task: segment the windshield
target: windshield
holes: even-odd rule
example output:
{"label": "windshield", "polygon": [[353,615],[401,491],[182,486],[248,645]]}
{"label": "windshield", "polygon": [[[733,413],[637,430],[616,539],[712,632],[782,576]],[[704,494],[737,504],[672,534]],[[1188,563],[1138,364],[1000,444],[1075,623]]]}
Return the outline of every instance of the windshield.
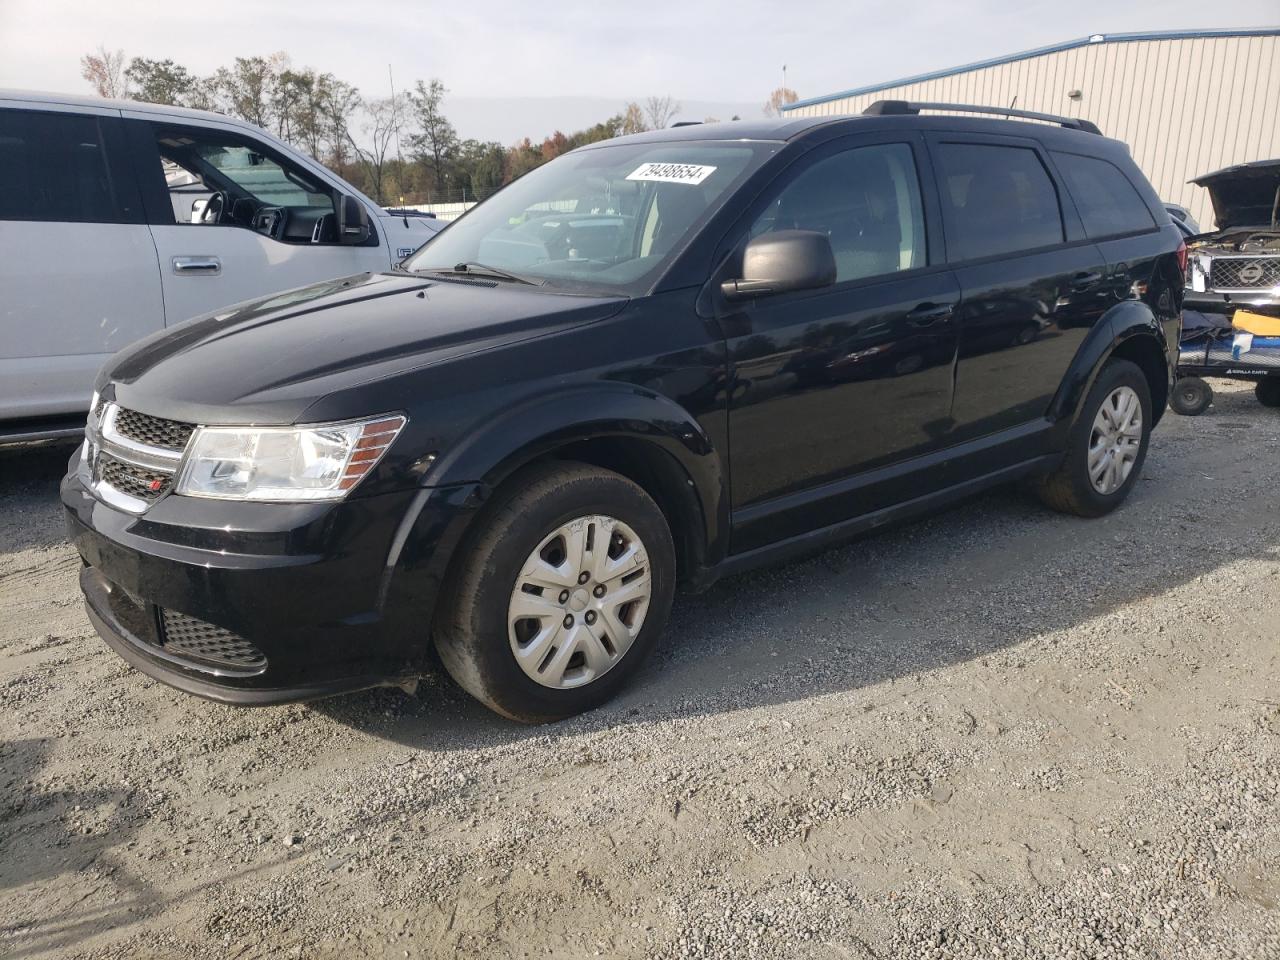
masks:
{"label": "windshield", "polygon": [[704,141],[612,145],[566,154],[527,174],[459,219],[421,248],[404,266],[410,271],[451,270],[458,264],[485,265],[550,287],[633,295],[644,291],[738,184],[777,145],[736,141]]}

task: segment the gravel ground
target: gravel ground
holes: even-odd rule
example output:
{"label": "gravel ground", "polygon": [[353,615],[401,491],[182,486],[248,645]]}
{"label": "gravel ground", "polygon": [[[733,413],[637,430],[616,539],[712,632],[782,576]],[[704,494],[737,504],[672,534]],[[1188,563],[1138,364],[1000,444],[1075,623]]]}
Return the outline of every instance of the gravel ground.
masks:
{"label": "gravel ground", "polygon": [[1207,960],[1280,957],[1280,416],[1239,387],[1223,386],[1213,411],[1195,420],[1170,415],[1155,436],[1144,479],[1123,511],[1100,522],[1054,516],[1017,491],[996,492],[961,509],[784,567],[735,578],[702,596],[680,598],[663,648],[621,700],[589,716],[541,729],[515,726],[485,712],[442,677],[425,682],[416,696],[382,690],[309,705],[242,711],[186,697],[129,669],[91,633],[76,590],[77,559],[64,541],[55,488],[67,450],[0,454],[0,956],[165,958],[532,957],[760,958],[1129,957]]}

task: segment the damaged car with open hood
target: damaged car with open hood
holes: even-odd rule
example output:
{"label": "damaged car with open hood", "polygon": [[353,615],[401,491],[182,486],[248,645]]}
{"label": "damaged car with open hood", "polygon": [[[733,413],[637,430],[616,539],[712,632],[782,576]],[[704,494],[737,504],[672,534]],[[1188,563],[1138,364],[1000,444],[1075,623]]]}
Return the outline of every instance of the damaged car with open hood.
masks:
{"label": "damaged car with open hood", "polygon": [[1212,401],[1212,392],[1204,377],[1254,381],[1257,399],[1268,407],[1280,407],[1280,158],[1239,164],[1201,176],[1192,182],[1209,190],[1218,229],[1188,241],[1187,284],[1177,382],[1170,401],[1175,411],[1189,416],[1204,412]]}

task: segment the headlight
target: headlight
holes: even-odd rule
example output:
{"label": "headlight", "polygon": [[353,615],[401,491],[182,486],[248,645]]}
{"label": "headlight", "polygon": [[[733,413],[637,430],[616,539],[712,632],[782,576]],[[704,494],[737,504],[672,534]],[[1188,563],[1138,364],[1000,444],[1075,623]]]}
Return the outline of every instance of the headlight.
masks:
{"label": "headlight", "polygon": [[195,431],[174,492],[179,495],[262,501],[340,500],[376,465],[407,421],[399,415],[362,421],[294,427],[200,427]]}

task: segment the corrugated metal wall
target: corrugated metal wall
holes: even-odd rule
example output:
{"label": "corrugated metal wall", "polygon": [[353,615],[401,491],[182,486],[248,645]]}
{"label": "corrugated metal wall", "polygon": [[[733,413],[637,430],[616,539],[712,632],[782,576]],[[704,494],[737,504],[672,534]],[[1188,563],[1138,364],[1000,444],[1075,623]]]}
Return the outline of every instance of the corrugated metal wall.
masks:
{"label": "corrugated metal wall", "polygon": [[[787,112],[791,115],[837,115],[858,113],[875,100],[896,99],[1008,106],[1015,100],[1018,108],[1086,118],[1098,124],[1104,134],[1128,142],[1134,157],[1164,200],[1186,205],[1207,230],[1214,220],[1206,191],[1186,183],[1193,177],[1237,162],[1280,157],[1280,37],[1273,35],[1100,42],[906,85],[799,107]],[[1068,91],[1081,90],[1081,100],[1068,99]]]}

